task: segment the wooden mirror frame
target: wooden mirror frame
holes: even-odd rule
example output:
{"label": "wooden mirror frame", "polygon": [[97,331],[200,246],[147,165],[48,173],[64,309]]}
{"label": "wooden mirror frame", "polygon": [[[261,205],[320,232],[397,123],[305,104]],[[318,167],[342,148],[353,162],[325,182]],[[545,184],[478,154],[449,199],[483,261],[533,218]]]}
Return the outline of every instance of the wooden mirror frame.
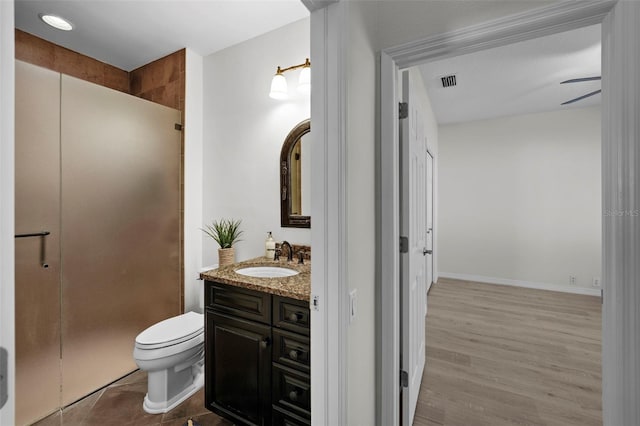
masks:
{"label": "wooden mirror frame", "polygon": [[290,158],[292,150],[301,137],[310,132],[310,119],[306,119],[295,126],[286,137],[281,150],[280,161],[280,190],[281,212],[281,227],[310,228],[311,218],[306,215],[295,215],[291,214],[291,181],[291,169]]}

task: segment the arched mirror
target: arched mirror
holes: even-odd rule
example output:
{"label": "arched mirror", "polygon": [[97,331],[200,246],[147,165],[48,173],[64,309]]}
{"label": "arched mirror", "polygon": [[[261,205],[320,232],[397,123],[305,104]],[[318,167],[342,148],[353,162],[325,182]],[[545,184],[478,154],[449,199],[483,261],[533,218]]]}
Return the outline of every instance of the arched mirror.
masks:
{"label": "arched mirror", "polygon": [[310,120],[307,119],[295,126],[286,137],[282,147],[280,159],[280,187],[281,209],[281,227],[310,228],[310,169],[311,165],[310,156]]}

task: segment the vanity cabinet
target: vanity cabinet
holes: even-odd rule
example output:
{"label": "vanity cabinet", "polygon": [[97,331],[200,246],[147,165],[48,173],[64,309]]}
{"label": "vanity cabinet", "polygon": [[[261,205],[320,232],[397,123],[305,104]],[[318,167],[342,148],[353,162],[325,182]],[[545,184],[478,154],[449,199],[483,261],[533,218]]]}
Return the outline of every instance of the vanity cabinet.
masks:
{"label": "vanity cabinet", "polygon": [[309,324],[310,314],[307,302],[210,281],[205,281],[205,404],[208,409],[238,424],[249,425],[310,425],[310,355]]}

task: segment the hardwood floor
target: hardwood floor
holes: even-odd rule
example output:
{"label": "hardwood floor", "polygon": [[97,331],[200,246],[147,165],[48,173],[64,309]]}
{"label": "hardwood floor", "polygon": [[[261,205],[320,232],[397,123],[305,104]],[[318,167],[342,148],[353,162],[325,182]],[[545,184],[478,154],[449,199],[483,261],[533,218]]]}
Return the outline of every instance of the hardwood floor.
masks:
{"label": "hardwood floor", "polygon": [[601,391],[601,300],[596,297],[446,279],[441,279],[429,292],[426,328],[427,358],[414,425],[480,426],[525,425],[589,426],[602,424]]}

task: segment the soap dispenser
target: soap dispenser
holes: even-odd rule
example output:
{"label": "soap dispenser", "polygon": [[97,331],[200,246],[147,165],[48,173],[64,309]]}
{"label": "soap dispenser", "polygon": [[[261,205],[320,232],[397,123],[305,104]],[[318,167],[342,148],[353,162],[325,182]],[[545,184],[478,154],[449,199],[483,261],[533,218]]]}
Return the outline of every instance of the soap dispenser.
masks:
{"label": "soap dispenser", "polygon": [[273,260],[275,255],[275,248],[276,244],[275,241],[272,236],[272,232],[268,232],[268,234],[267,238],[265,242],[265,257],[268,259]]}

